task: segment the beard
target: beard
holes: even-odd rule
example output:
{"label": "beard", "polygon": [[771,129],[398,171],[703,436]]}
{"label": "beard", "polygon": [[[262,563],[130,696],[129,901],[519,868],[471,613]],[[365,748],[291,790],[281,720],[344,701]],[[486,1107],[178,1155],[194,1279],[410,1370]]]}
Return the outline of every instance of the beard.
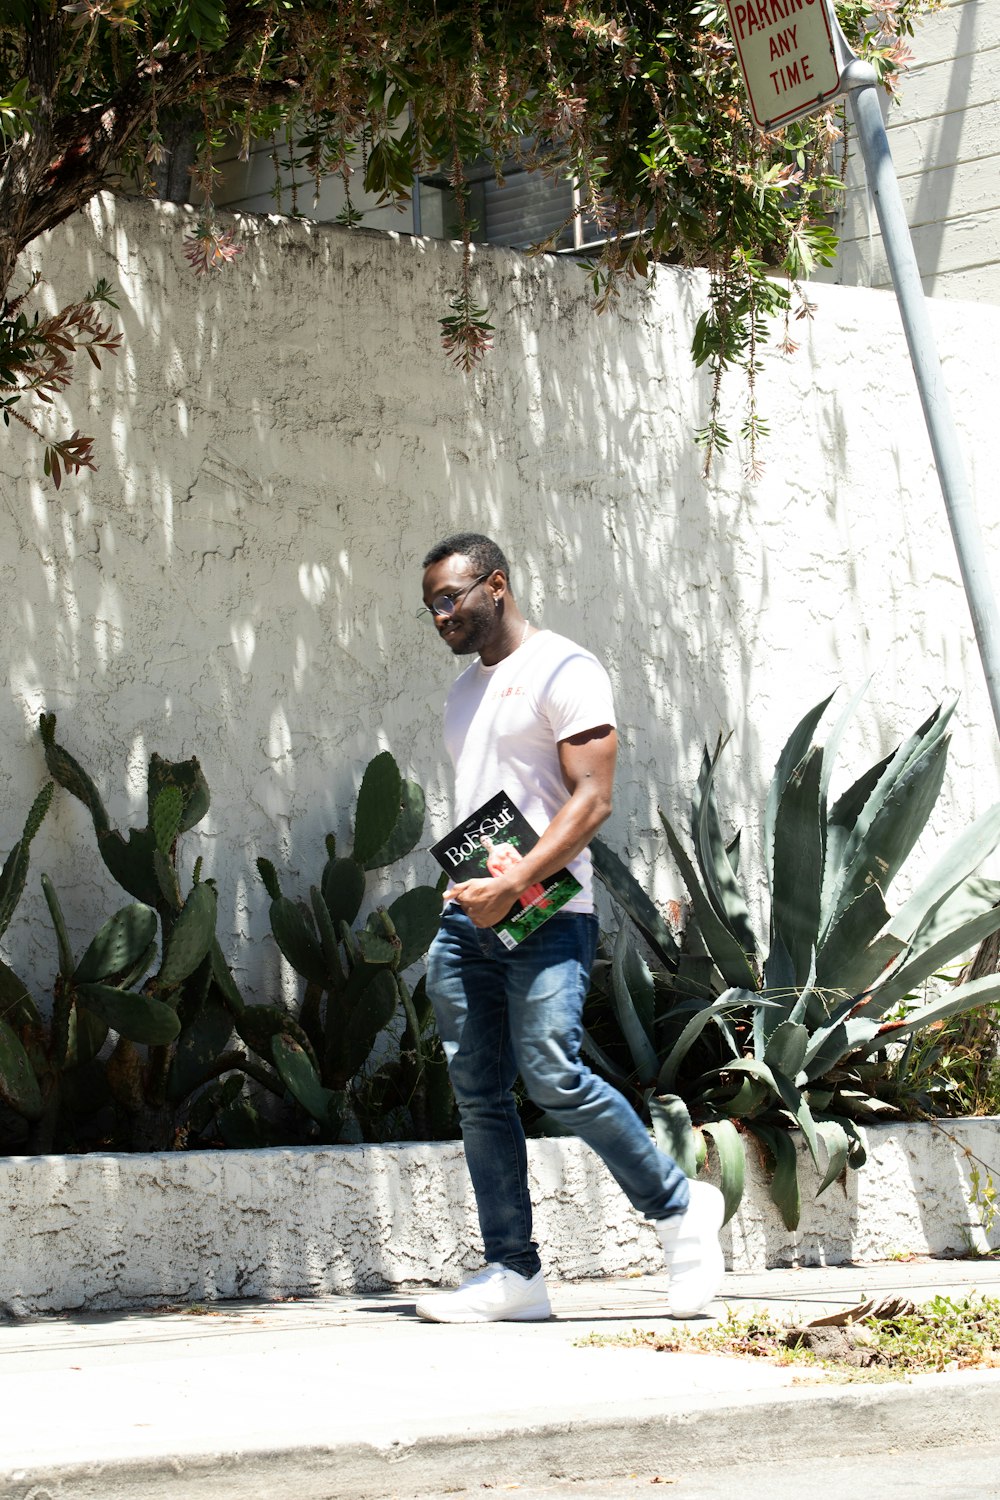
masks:
{"label": "beard", "polygon": [[490,603],[484,606],[463,610],[459,618],[442,633],[442,638],[454,655],[480,654],[493,635],[497,624],[495,607]]}

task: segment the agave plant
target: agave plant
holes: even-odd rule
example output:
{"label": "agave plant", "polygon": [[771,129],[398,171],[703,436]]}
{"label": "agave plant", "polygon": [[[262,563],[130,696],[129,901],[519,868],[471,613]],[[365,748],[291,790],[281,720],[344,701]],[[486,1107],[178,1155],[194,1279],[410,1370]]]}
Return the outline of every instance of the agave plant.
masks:
{"label": "agave plant", "polygon": [[[885,896],[922,832],[942,786],[953,706],[937,709],[911,736],[830,802],[829,789],[838,746],[860,694],[846,708],[825,746],[813,744],[813,735],[831,700],[826,698],[801,719],[780,754],[765,805],[763,839],[770,912],[767,942],[755,930],[739,875],[739,841],[724,842],[714,784],[723,746],[705,752],[690,817],[691,854],[670,820],[660,811],[667,843],[687,888],[692,913],[680,943],[622,862],[599,841],[593,851],[598,875],[644,937],[654,964],[650,969],[625,925],[603,976],[646,1108],[662,1145],[692,1173],[697,1170],[707,1134],[717,1148],[728,1218],[741,1200],[747,1135],[760,1141],[772,1170],[772,1193],[788,1228],[796,1228],[801,1208],[792,1126],[799,1127],[821,1177],[816,1196],[866,1155],[856,1124],[888,1110],[870,1088],[874,1055],[920,1028],[1000,998],[1000,976],[989,975],[910,1006],[903,1005],[944,966],[1000,927],[1000,882],[976,878],[976,870],[1000,840],[1000,805],[993,806],[957,839],[892,916]],[[621,1079],[622,1064],[596,1036],[590,1043],[597,1061]]]}

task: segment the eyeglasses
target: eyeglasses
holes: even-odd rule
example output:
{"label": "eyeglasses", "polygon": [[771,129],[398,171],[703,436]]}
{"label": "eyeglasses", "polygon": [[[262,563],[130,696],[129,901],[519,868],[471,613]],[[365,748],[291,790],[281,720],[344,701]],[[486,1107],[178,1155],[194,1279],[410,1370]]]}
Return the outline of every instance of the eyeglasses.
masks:
{"label": "eyeglasses", "polygon": [[435,596],[429,605],[422,608],[432,617],[450,617],[454,614],[459,602],[463,598],[476,587],[490,577],[493,570],[481,575],[468,585],[461,589],[441,593]]}

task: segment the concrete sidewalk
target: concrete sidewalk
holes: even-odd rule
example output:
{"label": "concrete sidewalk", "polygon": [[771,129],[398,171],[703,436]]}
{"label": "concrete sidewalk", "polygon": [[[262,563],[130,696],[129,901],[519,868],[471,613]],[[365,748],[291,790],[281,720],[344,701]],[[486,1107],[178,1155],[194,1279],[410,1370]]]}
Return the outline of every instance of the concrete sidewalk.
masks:
{"label": "concrete sidewalk", "polygon": [[[907,1384],[848,1385],[804,1383],[802,1373],[748,1359],[579,1345],[587,1333],[674,1327],[662,1314],[665,1278],[651,1277],[551,1286],[555,1317],[548,1324],[428,1325],[414,1318],[412,1294],[393,1294],[42,1319],[0,1325],[0,1497],[4,1500],[148,1500],[270,1500],[279,1488],[293,1500],[403,1496],[463,1485],[541,1482],[557,1475],[599,1477],[646,1469],[734,1462],[756,1452],[774,1459],[809,1452],[877,1452],[994,1435],[1000,1426],[1000,1370],[921,1376]],[[939,1294],[1000,1296],[1000,1261],[927,1261],[730,1275],[712,1315],[765,1308],[791,1322],[858,1305],[866,1296],[899,1293],[919,1302]]]}

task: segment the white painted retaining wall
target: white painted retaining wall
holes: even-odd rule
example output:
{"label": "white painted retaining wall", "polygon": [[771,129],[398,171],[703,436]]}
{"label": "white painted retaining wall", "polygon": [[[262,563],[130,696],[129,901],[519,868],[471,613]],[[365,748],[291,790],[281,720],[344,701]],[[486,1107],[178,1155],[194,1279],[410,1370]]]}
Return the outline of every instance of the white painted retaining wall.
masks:
{"label": "white painted retaining wall", "polygon": [[[419,1283],[450,1284],[481,1263],[481,1248],[461,1145],[449,1144],[97,1156],[0,1159],[0,1308],[18,1314],[80,1308],[98,1310],[181,1301],[357,1292]],[[869,1163],[813,1201],[818,1179],[802,1151],[803,1218],[797,1234],[786,1232],[770,1199],[758,1161],[750,1159],[745,1201],[724,1234],[729,1269],[756,1272],[772,1266],[873,1261],[902,1253],[964,1253],[977,1220],[968,1203],[969,1165],[963,1146],[996,1169],[1000,1151],[1000,1119],[943,1122],[948,1135],[928,1125],[869,1128]],[[548,1273],[568,1280],[657,1270],[660,1265],[656,1235],[634,1212],[594,1155],[579,1141],[546,1140],[529,1143],[536,1234]]]}
{"label": "white painted retaining wall", "polygon": [[[766,358],[759,395],[773,426],[766,477],[751,487],[734,452],[706,485],[690,433],[704,418],[708,381],[691,366],[689,342],[706,290],[701,273],[662,272],[653,289],[625,293],[619,313],[594,316],[583,276],[572,264],[493,250],[476,255],[477,277],[497,328],[496,349],[471,378],[454,371],[439,352],[437,322],[460,272],[457,247],[287,221],[245,220],[246,252],[229,272],[199,281],[182,256],[185,211],[104,197],[33,249],[54,301],[71,298],[105,275],[118,291],[126,350],[100,374],[86,367],[68,397],[70,422],[97,435],[100,469],[53,490],[16,424],[0,438],[0,664],[0,853],[9,849],[45,773],[35,725],[42,708],[58,711],[60,735],[96,777],[116,822],[145,821],[144,768],[149,751],[201,757],[214,795],[211,813],[185,848],[220,885],[220,937],[250,995],[272,996],[281,981],[254,859],[271,856],[299,892],[317,875],[326,830],[344,835],[362,767],[386,746],[430,792],[429,843],[447,828],[450,777],[439,742],[439,711],[456,664],[417,615],[421,555],[443,533],[466,526],[494,532],[511,552],[516,588],[532,619],[574,635],[606,658],[617,687],[622,749],[609,841],[647,871],[657,859],[660,896],[681,894],[663,855],[656,806],[682,814],[704,742],[733,730],[719,784],[726,825],[748,824],[751,863],[764,790],[780,746],[800,712],[837,684],[874,676],[868,707],[844,748],[848,765],[868,764],[946,693],[962,693],[950,773],[934,834],[954,830],[998,797],[995,737],[893,297],[879,293],[819,287],[814,321],[794,325],[800,353]],[[81,943],[122,898],[104,873],[84,810],[61,792],[35,847],[30,886],[4,947],[40,996],[50,988],[56,949],[36,878],[45,869],[61,891],[75,942]],[[1000,310],[952,303],[931,308],[993,560],[1000,545],[995,367]],[[410,861],[409,879],[435,877],[424,852]]]}

